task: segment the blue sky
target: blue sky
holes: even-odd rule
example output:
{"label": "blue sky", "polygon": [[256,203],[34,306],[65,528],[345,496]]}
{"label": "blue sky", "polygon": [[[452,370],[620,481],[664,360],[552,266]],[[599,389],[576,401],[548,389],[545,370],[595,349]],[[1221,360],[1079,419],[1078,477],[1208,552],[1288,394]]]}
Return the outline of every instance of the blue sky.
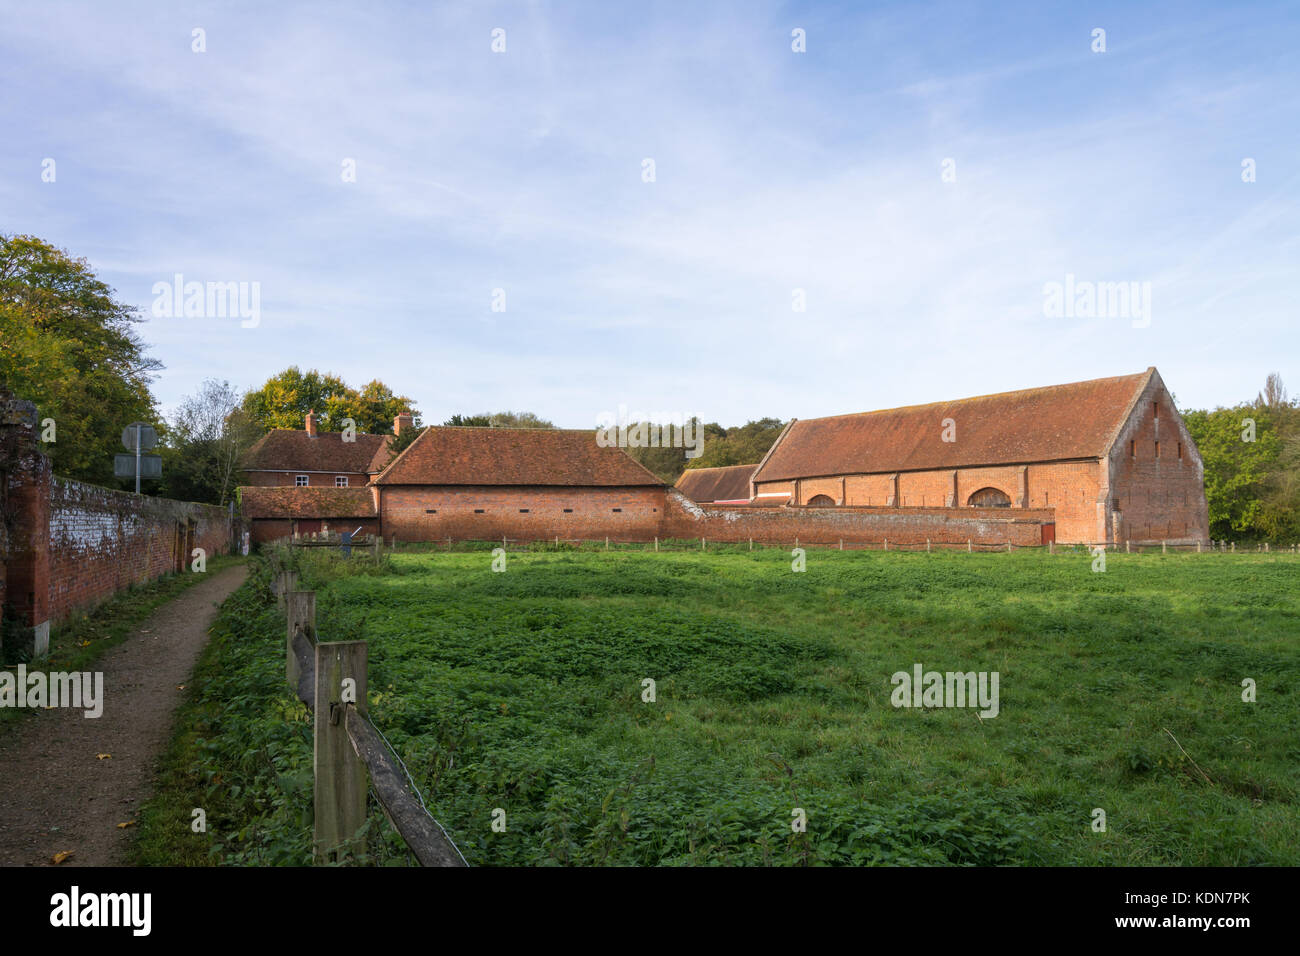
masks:
{"label": "blue sky", "polygon": [[[415,399],[427,422],[482,410],[528,409],[567,427],[593,427],[598,413],[619,408],[686,413],[732,425],[763,416],[807,418],[1126,373],[1156,365],[1184,408],[1230,404],[1253,396],[1273,369],[1299,391],[1300,8],[1293,4],[706,4],[516,3],[386,4],[0,3],[0,232],[36,234],[88,259],[123,299],[149,313],[156,281],[259,282],[261,322],[251,329],[228,317],[151,318],[141,331],[165,366],[154,389],[166,409],[209,376],[250,387],[290,364],[335,372],[357,387],[376,376]],[[1068,275],[1090,282],[1150,282],[1150,320],[1045,316],[1043,287]],[[806,53],[791,51],[793,29],[806,31]],[[505,29],[505,53],[491,51],[493,29]],[[192,52],[194,28],[205,30],[206,53]],[[1105,29],[1106,52],[1092,52],[1094,28]],[[56,160],[56,181],[41,181],[45,158]],[[343,160],[356,160],[356,182],[343,182]],[[1256,182],[1241,181],[1245,158],[1255,160]],[[492,312],[493,289],[505,290],[505,312]],[[643,159],[655,160],[655,182],[642,181]]]}

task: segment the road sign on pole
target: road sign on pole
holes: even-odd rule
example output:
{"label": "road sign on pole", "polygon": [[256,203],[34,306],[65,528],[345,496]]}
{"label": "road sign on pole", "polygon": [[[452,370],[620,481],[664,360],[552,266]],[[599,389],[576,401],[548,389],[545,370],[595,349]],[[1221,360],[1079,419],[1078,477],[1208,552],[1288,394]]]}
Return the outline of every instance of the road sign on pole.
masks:
{"label": "road sign on pole", "polygon": [[156,429],[144,422],[135,422],[125,428],[122,434],[122,444],[133,455],[116,455],[114,468],[116,477],[135,477],[135,492],[140,493],[141,488],[140,483],[142,478],[149,478],[153,479],[161,477],[161,457],[153,455],[142,455],[142,451],[153,448],[158,440]]}
{"label": "road sign on pole", "polygon": [[135,422],[125,428],[122,434],[122,442],[125,449],[134,453],[137,449],[136,437],[139,433],[139,446],[141,451],[147,451],[155,447],[158,441],[157,430],[152,426],[142,422]]}
{"label": "road sign on pole", "polygon": [[[162,457],[155,455],[143,455],[139,457],[140,478],[152,480],[161,478]],[[114,462],[114,476],[120,478],[131,478],[136,476],[136,456],[128,454],[116,454]]]}

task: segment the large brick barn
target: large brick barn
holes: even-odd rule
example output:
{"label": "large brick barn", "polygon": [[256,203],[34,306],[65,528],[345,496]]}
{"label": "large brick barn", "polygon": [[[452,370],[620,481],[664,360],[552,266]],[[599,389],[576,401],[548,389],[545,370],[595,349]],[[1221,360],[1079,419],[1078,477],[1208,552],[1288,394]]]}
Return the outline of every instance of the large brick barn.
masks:
{"label": "large brick barn", "polygon": [[806,506],[833,506],[1049,508],[1055,512],[1057,541],[1084,542],[1167,540],[1193,542],[1209,539],[1202,460],[1154,366],[1142,373],[916,406],[790,422],[751,478],[754,498],[775,498]]}

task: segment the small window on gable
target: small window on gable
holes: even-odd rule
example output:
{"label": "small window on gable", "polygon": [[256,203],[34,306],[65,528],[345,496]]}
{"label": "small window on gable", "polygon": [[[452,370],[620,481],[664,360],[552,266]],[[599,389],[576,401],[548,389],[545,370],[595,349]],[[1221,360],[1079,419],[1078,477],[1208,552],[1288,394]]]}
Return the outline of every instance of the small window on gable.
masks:
{"label": "small window on gable", "polygon": [[297,475],[295,478],[295,487],[305,487],[309,486],[309,476],[305,475]]}
{"label": "small window on gable", "polygon": [[1155,459],[1160,457],[1160,444],[1158,440],[1154,442]]}
{"label": "small window on gable", "polygon": [[1153,403],[1153,417],[1158,420],[1160,416],[1160,407],[1158,402]]}
{"label": "small window on gable", "polygon": [[349,480],[347,476],[336,476],[335,481],[335,487],[341,488],[345,488],[349,486]]}
{"label": "small window on gable", "polygon": [[1177,447],[1177,452],[1179,460],[1183,460],[1183,447],[1181,442],[1178,442]]}
{"label": "small window on gable", "polygon": [[1135,440],[1130,440],[1130,455],[1132,458],[1136,458],[1136,445]]}

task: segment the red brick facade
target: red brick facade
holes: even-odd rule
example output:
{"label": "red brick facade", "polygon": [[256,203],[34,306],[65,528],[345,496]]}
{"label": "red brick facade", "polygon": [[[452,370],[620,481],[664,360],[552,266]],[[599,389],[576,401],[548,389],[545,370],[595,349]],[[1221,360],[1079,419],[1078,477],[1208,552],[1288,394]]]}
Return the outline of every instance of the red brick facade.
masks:
{"label": "red brick facade", "polygon": [[659,534],[664,511],[664,488],[660,486],[587,487],[515,486],[386,486],[379,489],[384,536],[404,541],[469,540],[546,540],[551,538],[597,540],[607,537],[616,541],[648,541]]}

